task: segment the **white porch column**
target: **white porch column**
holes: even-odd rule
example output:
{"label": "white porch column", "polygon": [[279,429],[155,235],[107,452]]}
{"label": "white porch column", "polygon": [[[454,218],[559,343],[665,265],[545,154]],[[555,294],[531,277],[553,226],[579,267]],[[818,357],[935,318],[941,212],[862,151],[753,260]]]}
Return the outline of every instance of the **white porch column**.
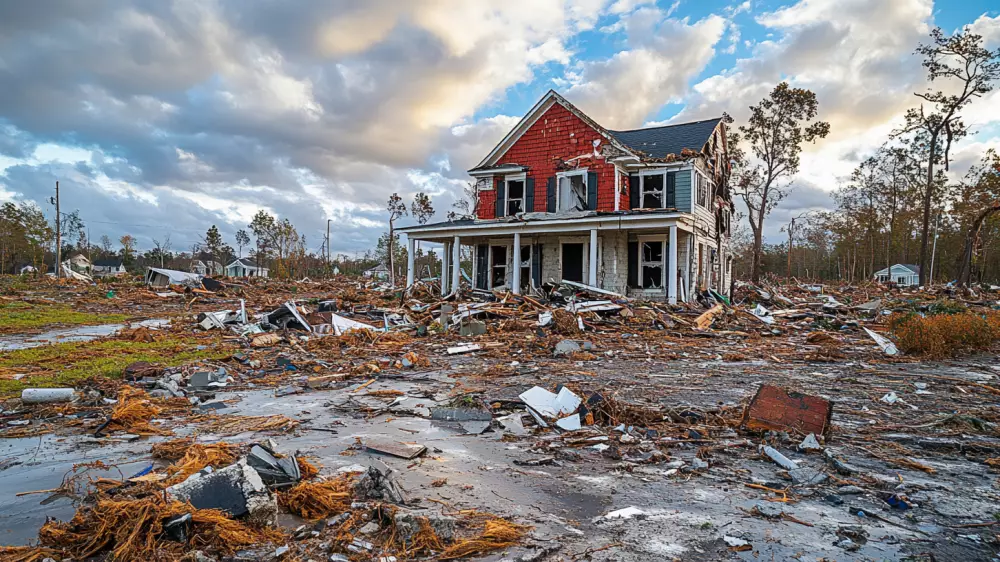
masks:
{"label": "white porch column", "polygon": [[408,255],[407,256],[407,279],[406,284],[407,288],[411,287],[414,283],[415,277],[415,241],[412,237],[408,235],[407,240],[408,247],[407,248]]}
{"label": "white porch column", "polygon": [[520,233],[516,231],[513,235],[513,253],[512,290],[513,294],[520,294],[521,288],[520,289],[521,281],[520,277],[521,271],[521,254]]}
{"label": "white porch column", "polygon": [[598,258],[598,251],[597,244],[598,242],[597,229],[591,229],[590,232],[589,257],[589,267],[588,284],[595,287],[597,286]]}
{"label": "white porch column", "polygon": [[455,236],[453,241],[452,254],[452,276],[451,291],[456,291],[460,288],[461,272],[460,249],[460,236]]}
{"label": "white porch column", "polygon": [[449,294],[450,264],[450,242],[444,242],[442,251],[441,262],[442,267],[441,272],[441,277],[440,281],[442,297]]}
{"label": "white porch column", "polygon": [[669,226],[668,268],[667,266],[668,284],[668,302],[671,304],[677,304],[677,273],[678,229],[676,225]]}

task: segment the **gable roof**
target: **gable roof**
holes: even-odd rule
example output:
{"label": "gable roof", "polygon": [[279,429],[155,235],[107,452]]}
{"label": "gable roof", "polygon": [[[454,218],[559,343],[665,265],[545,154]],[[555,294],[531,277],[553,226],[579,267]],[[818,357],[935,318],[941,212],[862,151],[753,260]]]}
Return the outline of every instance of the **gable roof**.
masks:
{"label": "gable roof", "polygon": [[891,270],[898,272],[898,268],[904,268],[910,270],[914,275],[919,275],[920,269],[920,265],[910,264],[894,264],[888,268],[884,268],[876,272],[875,275],[887,275],[891,273]]}
{"label": "gable roof", "polygon": [[491,151],[477,166],[469,170],[469,172],[477,171],[491,168],[502,155],[550,108],[557,103],[564,107],[573,114],[606,138],[608,142],[623,152],[632,153],[629,148],[616,139],[611,132],[600,125],[555,91],[550,89],[528,112],[518,123]]}
{"label": "gable roof", "polygon": [[[663,159],[669,154],[680,155],[684,148],[699,152],[709,140],[721,121],[722,117],[687,123],[621,131],[614,131],[605,128],[592,119],[554,90],[549,90],[508,133],[478,165],[468,171],[485,173],[496,167],[496,162],[542,115],[557,102],[607,139],[612,146],[631,156],[643,156],[656,159]],[[504,169],[517,166],[516,164],[498,166]]]}
{"label": "gable roof", "polygon": [[237,258],[225,267],[231,267],[235,265],[239,264],[245,267],[257,269],[266,269],[266,267],[262,265],[258,266],[256,262],[247,258]]}
{"label": "gable roof", "polygon": [[680,156],[684,148],[697,152],[701,152],[702,148],[710,139],[722,118],[721,117],[696,122],[621,131],[609,131],[611,135],[634,151],[643,153],[653,158],[664,158],[669,154]]}
{"label": "gable roof", "polygon": [[93,261],[92,265],[96,267],[112,267],[116,268],[120,267],[123,263],[122,258],[105,258],[99,259]]}

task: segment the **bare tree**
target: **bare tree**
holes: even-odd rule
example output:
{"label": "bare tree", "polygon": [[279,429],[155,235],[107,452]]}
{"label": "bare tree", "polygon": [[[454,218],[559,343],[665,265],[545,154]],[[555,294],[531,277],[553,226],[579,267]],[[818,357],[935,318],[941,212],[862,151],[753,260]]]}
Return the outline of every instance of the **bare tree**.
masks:
{"label": "bare tree", "polygon": [[452,221],[462,218],[476,218],[480,203],[478,184],[470,182],[464,187],[462,197],[454,201],[452,206],[453,210],[449,211],[447,215],[447,220]]}
{"label": "bare tree", "polygon": [[968,134],[969,130],[961,117],[961,111],[975,99],[993,90],[993,82],[1000,78],[1000,49],[990,51],[982,46],[982,36],[971,33],[967,28],[948,38],[939,27],[931,31],[931,43],[919,46],[916,52],[924,57],[923,66],[927,69],[930,82],[945,80],[948,93],[942,90],[914,94],[924,102],[919,107],[907,110],[904,128],[895,132],[895,136],[906,134],[914,135],[910,144],[923,152],[923,159],[926,170],[923,199],[919,283],[926,284],[928,272],[928,245],[931,214],[935,183],[935,165],[940,164],[948,171],[951,145]]}
{"label": "bare tree", "polygon": [[389,225],[388,248],[390,279],[391,286],[395,286],[395,269],[393,245],[394,239],[394,222],[407,214],[407,209],[398,193],[393,193],[388,200],[387,205],[387,210],[389,214]]}
{"label": "bare tree", "polygon": [[172,247],[170,235],[169,233],[164,236],[163,242],[161,242],[157,239],[153,238],[152,241],[154,245],[154,249],[159,256],[160,262],[160,268],[164,267],[164,258],[166,253],[169,252]]}
{"label": "bare tree", "polygon": [[740,134],[734,136],[737,144],[740,140],[747,143],[748,156],[754,161],[745,160],[736,163],[734,191],[741,196],[748,209],[749,220],[754,239],[751,272],[753,282],[759,281],[761,270],[762,236],[765,219],[779,202],[788,194],[790,181],[798,171],[802,143],[825,137],[830,131],[829,123],[821,121],[810,122],[816,117],[818,106],[816,95],[807,89],[793,88],[783,81],[776,86],[769,96],[750,108],[751,115],[747,124],[739,127]]}

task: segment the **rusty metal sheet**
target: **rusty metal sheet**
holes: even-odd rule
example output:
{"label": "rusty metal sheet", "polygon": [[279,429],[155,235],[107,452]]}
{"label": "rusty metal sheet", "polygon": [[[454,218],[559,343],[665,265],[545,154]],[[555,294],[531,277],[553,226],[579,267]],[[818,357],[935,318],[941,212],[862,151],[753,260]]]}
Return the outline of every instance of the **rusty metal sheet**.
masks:
{"label": "rusty metal sheet", "polygon": [[804,434],[814,433],[818,435],[826,436],[829,429],[833,406],[832,402],[817,396],[813,396],[771,385],[761,385],[745,411],[742,423],[744,428],[750,430],[768,430],[787,431]]}

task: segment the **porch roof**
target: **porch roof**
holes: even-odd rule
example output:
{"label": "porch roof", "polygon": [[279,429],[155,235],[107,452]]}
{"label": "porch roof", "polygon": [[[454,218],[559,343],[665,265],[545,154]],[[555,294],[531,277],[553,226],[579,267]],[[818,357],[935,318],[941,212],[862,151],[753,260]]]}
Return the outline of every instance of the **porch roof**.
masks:
{"label": "porch roof", "polygon": [[400,232],[415,240],[445,240],[458,236],[511,235],[516,232],[524,235],[553,233],[584,232],[594,229],[601,230],[645,230],[677,226],[681,229],[689,232],[693,230],[692,215],[671,209],[619,212],[605,212],[587,211],[575,213],[526,213],[515,216],[484,220],[478,219],[464,219],[400,228]]}

